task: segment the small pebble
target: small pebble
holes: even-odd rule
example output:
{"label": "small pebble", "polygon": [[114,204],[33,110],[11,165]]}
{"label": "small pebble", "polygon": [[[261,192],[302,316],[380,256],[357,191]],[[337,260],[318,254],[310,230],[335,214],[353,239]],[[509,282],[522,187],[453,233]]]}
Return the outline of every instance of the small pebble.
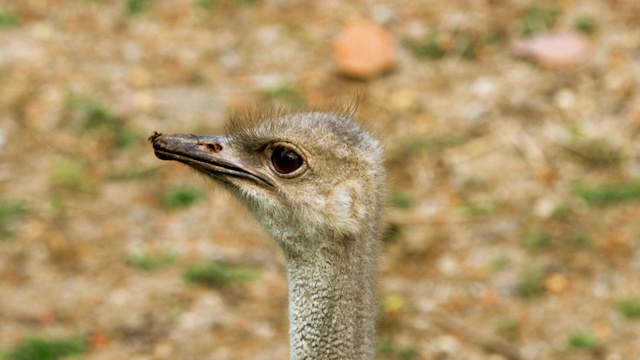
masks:
{"label": "small pebble", "polygon": [[385,4],[377,4],[372,6],[371,13],[372,17],[377,23],[382,24],[387,24],[394,20],[396,16],[395,12],[389,5]]}
{"label": "small pebble", "polygon": [[471,86],[471,92],[475,95],[481,98],[487,98],[492,96],[498,91],[498,86],[495,81],[490,78],[485,77],[481,77],[475,81]]}
{"label": "small pebble", "polygon": [[219,58],[219,63],[229,69],[233,69],[236,68],[242,64],[242,60],[240,56],[236,51],[230,50],[228,51],[224,51]]}
{"label": "small pebble", "polygon": [[575,107],[576,103],[576,97],[574,93],[570,90],[566,89],[562,89],[554,95],[554,103],[561,109],[566,110],[570,110]]}
{"label": "small pebble", "polygon": [[407,111],[416,107],[417,101],[417,93],[410,89],[406,88],[402,88],[391,93],[389,97],[389,103],[391,107],[399,111]]}
{"label": "small pebble", "polygon": [[129,84],[135,87],[143,87],[148,86],[151,80],[151,76],[149,72],[145,68],[141,67],[133,67],[129,72],[128,76],[128,80]]}
{"label": "small pebble", "polygon": [[543,219],[547,219],[551,217],[553,213],[557,206],[556,202],[552,199],[548,198],[542,198],[537,201],[534,205],[534,214],[539,218]]}
{"label": "small pebble", "polygon": [[6,143],[6,135],[5,131],[1,128],[0,129],[0,153],[3,150]]}
{"label": "small pebble", "polygon": [[554,274],[550,276],[545,280],[545,288],[549,291],[555,293],[560,293],[566,290],[569,284],[568,279],[564,275],[560,274]]}
{"label": "small pebble", "polygon": [[438,350],[445,354],[454,354],[459,351],[460,347],[460,341],[454,337],[450,335],[442,335],[432,340]]}
{"label": "small pebble", "polygon": [[517,55],[530,58],[543,65],[552,67],[556,67],[574,65],[583,61],[587,55],[588,45],[586,41],[581,37],[575,34],[569,33],[557,33],[555,34],[543,35],[528,39],[515,41],[511,46],[512,51]]}

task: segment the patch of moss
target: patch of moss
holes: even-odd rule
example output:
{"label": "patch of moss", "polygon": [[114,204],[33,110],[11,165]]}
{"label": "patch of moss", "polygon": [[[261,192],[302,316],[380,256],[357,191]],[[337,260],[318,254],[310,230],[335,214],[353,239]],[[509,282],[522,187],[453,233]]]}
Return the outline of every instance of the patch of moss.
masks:
{"label": "patch of moss", "polygon": [[522,272],[519,277],[518,281],[516,285],[516,290],[518,295],[526,299],[531,299],[539,296],[544,293],[544,274],[539,268],[529,267]]}
{"label": "patch of moss", "polygon": [[562,13],[557,7],[549,6],[534,5],[525,10],[520,27],[520,35],[527,37],[531,37],[537,34],[547,32],[552,29],[559,19]]}
{"label": "patch of moss", "polygon": [[160,199],[161,204],[165,207],[172,209],[185,208],[194,204],[201,200],[204,196],[204,193],[200,189],[188,186],[179,186],[168,189],[161,194]]}
{"label": "patch of moss", "polygon": [[442,58],[446,53],[446,47],[438,33],[432,33],[422,40],[423,41],[409,43],[408,45],[413,54],[417,57],[421,58],[425,58],[433,60],[437,60]]}
{"label": "patch of moss", "polygon": [[126,148],[138,142],[139,137],[127,127],[124,119],[117,115],[113,109],[103,102],[88,96],[72,94],[68,96],[67,105],[70,110],[79,114],[82,121],[80,125],[82,131],[107,140],[113,144],[116,148]]}
{"label": "patch of moss", "polygon": [[422,138],[416,138],[411,140],[408,144],[406,150],[406,152],[413,154],[421,154],[430,153],[431,151],[431,145],[427,139],[420,137]]}
{"label": "patch of moss", "polygon": [[559,203],[553,210],[552,215],[551,215],[553,219],[562,221],[568,219],[572,213],[572,210],[570,205],[566,203]]}
{"label": "patch of moss", "polygon": [[21,201],[13,200],[8,200],[4,199],[0,201],[0,235],[3,237],[9,237],[14,235],[14,230],[12,224],[12,220],[26,212],[24,205]]}
{"label": "patch of moss", "polygon": [[625,298],[617,301],[617,306],[618,312],[628,319],[640,319],[640,298]]}
{"label": "patch of moss", "polygon": [[87,351],[87,345],[85,341],[79,338],[61,339],[47,339],[40,337],[33,337],[22,341],[7,352],[6,357],[9,360],[54,360],[76,355],[81,355]]}
{"label": "patch of moss", "polygon": [[585,330],[576,331],[572,333],[568,341],[569,347],[573,349],[594,349],[599,347],[599,342],[595,335]]}
{"label": "patch of moss", "polygon": [[573,235],[572,241],[575,246],[582,248],[589,248],[591,247],[593,242],[592,240],[587,234],[583,233],[578,233]]}
{"label": "patch of moss", "polygon": [[580,138],[575,140],[571,147],[573,151],[584,164],[589,166],[601,168],[608,167],[614,167],[620,165],[624,159],[623,152],[618,148],[605,139],[598,138],[596,139],[586,139]]}
{"label": "patch of moss", "polygon": [[257,277],[256,271],[248,268],[233,266],[214,261],[204,261],[191,265],[183,274],[183,278],[190,283],[197,283],[213,287],[223,287],[232,284],[250,281]]}
{"label": "patch of moss", "polygon": [[583,34],[588,35],[593,35],[597,30],[597,25],[596,21],[593,17],[584,15],[586,16],[581,16],[576,18],[573,24],[574,29]]}
{"label": "patch of moss", "polygon": [[393,207],[402,208],[409,208],[413,206],[414,202],[410,195],[403,190],[396,190],[391,194],[390,203]]}
{"label": "patch of moss", "polygon": [[492,214],[496,212],[498,207],[495,202],[491,201],[486,201],[482,202],[466,202],[460,205],[461,209],[465,215],[475,217],[487,216]]}
{"label": "patch of moss", "polygon": [[385,230],[382,237],[382,241],[385,243],[391,243],[395,242],[398,238],[402,236],[404,229],[401,225],[395,224],[390,224]]}
{"label": "patch of moss", "polygon": [[125,5],[125,10],[128,15],[135,15],[143,12],[146,11],[155,0],[126,0]]}
{"label": "patch of moss", "polygon": [[527,246],[532,249],[538,250],[545,249],[550,247],[553,239],[552,235],[548,233],[543,231],[544,232],[539,232],[527,235],[525,242]]}
{"label": "patch of moss", "polygon": [[495,272],[503,270],[509,265],[511,261],[509,257],[504,254],[502,254],[497,256],[492,259],[491,260],[489,264],[490,269]]}
{"label": "patch of moss", "polygon": [[285,103],[295,106],[301,106],[306,104],[306,100],[303,94],[296,90],[286,85],[279,85],[267,90],[263,92],[263,97],[268,101],[273,101]]}
{"label": "patch of moss", "polygon": [[520,322],[516,319],[507,319],[502,321],[498,327],[497,332],[498,335],[511,342],[516,342],[521,326]]}
{"label": "patch of moss", "polygon": [[574,194],[588,205],[593,206],[608,206],[628,202],[640,200],[640,180],[635,181],[627,184],[607,184],[591,187],[578,183],[579,184],[574,185]]}
{"label": "patch of moss", "polygon": [[13,11],[9,10],[0,10],[0,29],[6,28],[10,28],[16,26],[18,23],[18,19],[16,15]]}
{"label": "patch of moss", "polygon": [[419,41],[410,41],[405,44],[415,56],[419,58],[424,58],[432,60],[438,60],[442,58],[446,55],[456,56],[464,59],[471,60],[477,58],[479,45],[477,36],[467,32],[457,32],[453,33],[431,33],[423,39]]}
{"label": "patch of moss", "polygon": [[70,160],[61,160],[54,165],[50,176],[51,182],[55,189],[68,191],[90,193],[95,190],[95,182],[88,176],[86,168],[82,163]]}
{"label": "patch of moss", "polygon": [[386,357],[384,358],[406,360],[419,359],[420,355],[418,351],[415,347],[411,346],[400,346],[396,344],[390,336],[381,336],[376,345],[376,351],[377,355]]}
{"label": "patch of moss", "polygon": [[200,0],[196,3],[199,7],[206,10],[210,10],[218,6],[228,4],[247,5],[254,4],[257,0]]}
{"label": "patch of moss", "polygon": [[147,254],[139,254],[130,256],[128,259],[129,264],[139,269],[149,271],[168,266],[174,263],[177,259],[177,255],[171,252],[167,252],[158,256],[154,256]]}

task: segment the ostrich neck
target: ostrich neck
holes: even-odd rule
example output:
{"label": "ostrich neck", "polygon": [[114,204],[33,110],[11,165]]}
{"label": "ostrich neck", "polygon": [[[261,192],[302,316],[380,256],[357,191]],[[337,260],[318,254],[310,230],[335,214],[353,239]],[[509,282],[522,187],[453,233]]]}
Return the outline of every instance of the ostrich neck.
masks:
{"label": "ostrich neck", "polygon": [[356,360],[373,359],[375,354],[375,324],[376,304],[375,297],[376,287],[375,282],[377,245],[375,239],[358,239],[345,238],[321,242],[333,246],[319,247],[311,253],[295,254],[285,252],[289,282],[289,304],[291,360],[314,359],[347,359]]}

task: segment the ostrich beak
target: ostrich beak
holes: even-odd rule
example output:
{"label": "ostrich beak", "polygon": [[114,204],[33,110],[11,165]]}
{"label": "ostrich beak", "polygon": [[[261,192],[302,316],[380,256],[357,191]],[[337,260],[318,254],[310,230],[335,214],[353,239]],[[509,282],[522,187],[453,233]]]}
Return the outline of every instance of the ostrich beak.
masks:
{"label": "ostrich beak", "polygon": [[269,179],[248,169],[229,147],[229,140],[223,136],[184,134],[163,134],[155,132],[149,139],[153,146],[156,157],[162,160],[174,160],[188,165],[215,178],[225,181],[227,177],[243,178],[268,187],[275,187]]}

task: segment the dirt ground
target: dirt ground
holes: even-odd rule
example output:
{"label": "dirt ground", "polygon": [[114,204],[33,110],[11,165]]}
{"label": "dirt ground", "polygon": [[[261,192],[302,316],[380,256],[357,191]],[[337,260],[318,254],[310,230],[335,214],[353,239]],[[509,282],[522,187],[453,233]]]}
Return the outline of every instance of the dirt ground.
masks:
{"label": "dirt ground", "polygon": [[[330,106],[359,97],[358,121],[385,141],[389,174],[388,225],[379,267],[379,359],[640,359],[640,3],[636,0],[596,1],[447,1],[131,0],[3,0],[0,4],[0,353],[11,359],[51,359],[43,355],[19,355],[36,337],[51,342],[79,339],[81,347],[74,359],[288,359],[287,289],[282,252],[243,208],[209,181],[178,164],[158,161],[146,139],[154,131],[182,133],[218,133],[233,110],[268,104]],[[397,64],[393,72],[360,82],[335,74],[331,43],[348,21],[364,17],[384,26],[396,42]],[[514,55],[510,46],[514,40],[567,30],[581,35],[589,45],[587,55],[569,66],[548,66]],[[208,284],[191,277],[194,267],[208,259],[221,266],[222,275]]]}

